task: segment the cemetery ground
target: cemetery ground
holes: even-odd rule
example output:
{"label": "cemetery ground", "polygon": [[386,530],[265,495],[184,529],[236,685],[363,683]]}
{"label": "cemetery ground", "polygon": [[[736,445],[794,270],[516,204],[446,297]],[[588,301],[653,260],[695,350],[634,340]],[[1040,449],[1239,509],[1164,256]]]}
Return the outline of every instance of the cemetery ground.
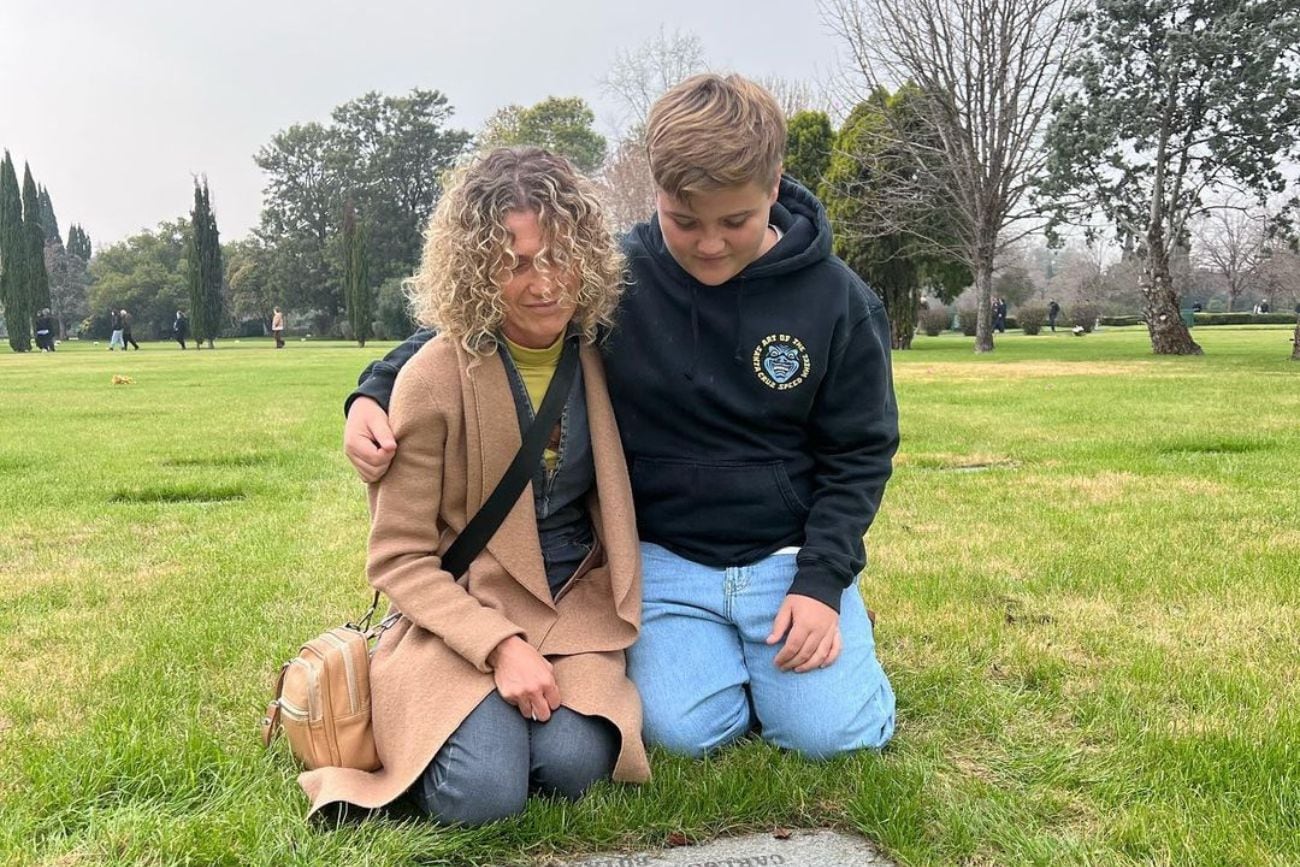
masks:
{"label": "cemetery ground", "polygon": [[653,754],[655,780],[641,789],[604,784],[576,806],[535,800],[522,818],[471,831],[381,819],[335,829],[310,826],[284,741],[264,753],[256,734],[275,670],[304,640],[365,610],[366,498],[340,450],[341,402],[363,364],[389,347],[294,341],[277,353],[267,341],[226,341],[200,353],[157,342],[129,354],[68,342],[55,354],[0,355],[0,864],[536,863],[598,850],[638,850],[751,830],[827,826],[864,834],[904,864],[1291,864],[1300,859],[1300,365],[1288,361],[1290,328],[1196,328],[1204,358],[1153,358],[1144,329],[999,337],[995,354],[977,358],[967,337],[922,337],[894,359],[904,438],[881,515],[870,535],[871,562],[862,584],[878,619],[878,648],[898,694],[898,733],[888,749],[816,765],[752,741],[697,762]]}

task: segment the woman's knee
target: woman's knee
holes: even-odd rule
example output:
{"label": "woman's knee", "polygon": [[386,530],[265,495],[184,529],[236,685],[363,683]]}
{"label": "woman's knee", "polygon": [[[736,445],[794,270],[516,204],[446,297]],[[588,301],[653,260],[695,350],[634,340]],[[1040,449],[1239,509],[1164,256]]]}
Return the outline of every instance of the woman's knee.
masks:
{"label": "woman's knee", "polygon": [[529,753],[527,722],[495,692],[488,695],[460,725],[429,764],[416,784],[417,801],[422,811],[438,821],[450,824],[480,825],[524,812],[528,795]]}
{"label": "woman's knee", "polygon": [[449,768],[440,768],[436,759],[427,767],[418,783],[417,804],[427,816],[441,823],[471,826],[478,826],[520,814],[525,810],[528,794],[528,777],[526,767],[509,768],[492,764],[481,766],[465,763]]}
{"label": "woman's knee", "polygon": [[611,777],[621,745],[621,737],[616,727],[604,718],[582,715],[561,706],[546,724],[533,724],[531,731],[531,780],[541,792],[559,795],[571,800],[581,797],[594,782]]}

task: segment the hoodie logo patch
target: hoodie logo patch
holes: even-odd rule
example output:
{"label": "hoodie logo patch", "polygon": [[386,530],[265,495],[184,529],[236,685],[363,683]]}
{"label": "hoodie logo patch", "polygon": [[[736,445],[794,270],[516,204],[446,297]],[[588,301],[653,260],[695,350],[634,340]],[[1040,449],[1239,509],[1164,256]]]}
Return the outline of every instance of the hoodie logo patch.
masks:
{"label": "hoodie logo patch", "polygon": [[799,339],[786,334],[767,335],[757,346],[752,355],[753,368],[759,380],[770,388],[777,390],[788,390],[798,387],[806,380],[810,367],[810,359],[804,345]]}

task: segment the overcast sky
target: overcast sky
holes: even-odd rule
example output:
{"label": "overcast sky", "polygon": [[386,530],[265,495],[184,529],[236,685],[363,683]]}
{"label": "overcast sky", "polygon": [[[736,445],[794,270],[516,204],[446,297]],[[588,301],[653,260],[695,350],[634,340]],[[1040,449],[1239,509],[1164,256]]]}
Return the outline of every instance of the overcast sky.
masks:
{"label": "overcast sky", "polygon": [[191,177],[202,172],[209,180],[223,241],[244,236],[258,221],[264,177],[251,158],[277,131],[297,122],[328,121],[331,108],[370,90],[399,95],[417,87],[441,89],[455,108],[454,123],[475,131],[494,110],[509,103],[531,104],[549,95],[585,97],[597,112],[597,128],[608,135],[618,120],[618,109],[598,85],[619,50],[638,46],[664,28],[697,34],[714,69],[809,80],[824,78],[835,65],[836,41],[824,30],[813,0],[659,0],[648,2],[569,0],[449,2],[300,0],[227,0],[221,4],[147,0],[0,0],[0,147],[12,151],[20,177],[24,160],[50,192],[61,230],[81,222],[99,247],[188,212],[192,199]]}

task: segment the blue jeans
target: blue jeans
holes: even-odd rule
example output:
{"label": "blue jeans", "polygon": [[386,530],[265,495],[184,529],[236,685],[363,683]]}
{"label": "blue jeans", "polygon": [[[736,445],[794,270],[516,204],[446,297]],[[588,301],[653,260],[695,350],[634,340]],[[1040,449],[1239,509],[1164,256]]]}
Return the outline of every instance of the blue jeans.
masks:
{"label": "blue jeans", "polygon": [[643,699],[645,740],[674,752],[697,756],[740,738],[757,723],[763,739],[814,758],[826,758],[857,749],[882,747],[894,733],[895,696],[876,655],[872,630],[856,581],[843,594],[839,624],[842,640],[841,656],[829,667],[801,673],[779,670],[773,662],[783,644],[766,645],[766,639],[795,574],[795,553],[777,553],[746,567],[715,568],[698,564],[651,543],[642,543],[644,596],[642,632],[628,654],[628,670]]}
{"label": "blue jeans", "polygon": [[605,719],[581,715],[565,707],[557,708],[546,723],[527,720],[494,690],[477,706],[445,743],[412,788],[418,808],[429,817],[446,824],[481,825],[523,812],[530,792],[555,795],[576,801],[592,783],[610,777],[622,744],[617,729]]}

